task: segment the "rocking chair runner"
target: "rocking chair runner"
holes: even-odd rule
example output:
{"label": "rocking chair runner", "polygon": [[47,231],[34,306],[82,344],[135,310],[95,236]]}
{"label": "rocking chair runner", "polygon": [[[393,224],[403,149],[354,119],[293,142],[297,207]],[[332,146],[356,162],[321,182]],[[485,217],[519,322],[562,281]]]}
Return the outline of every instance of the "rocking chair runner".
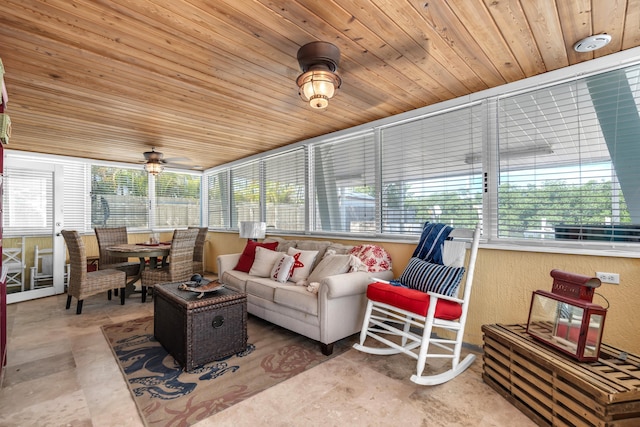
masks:
{"label": "rocking chair runner", "polygon": [[[368,301],[359,343],[354,344],[354,348],[364,352],[380,355],[388,355],[403,353],[417,359],[416,374],[411,376],[411,381],[421,385],[434,385],[441,384],[452,379],[464,371],[475,360],[475,355],[469,354],[460,362],[460,355],[472,285],[480,235],[479,224],[475,230],[467,229],[453,229],[449,235],[450,241],[445,241],[445,253],[447,244],[453,246],[452,242],[463,240],[471,242],[466,269],[466,276],[461,298],[454,296],[397,286],[381,281],[370,284],[367,290]],[[414,277],[426,278],[433,283],[447,275],[463,273],[459,268],[457,272],[451,267],[430,264],[420,274],[413,271]],[[428,358],[445,358],[451,360],[451,368],[442,373],[434,375],[422,375]],[[387,346],[386,347],[364,345],[368,336]],[[445,331],[446,335],[442,337],[431,336],[435,328],[439,331]],[[434,352],[433,346],[441,352]]]}

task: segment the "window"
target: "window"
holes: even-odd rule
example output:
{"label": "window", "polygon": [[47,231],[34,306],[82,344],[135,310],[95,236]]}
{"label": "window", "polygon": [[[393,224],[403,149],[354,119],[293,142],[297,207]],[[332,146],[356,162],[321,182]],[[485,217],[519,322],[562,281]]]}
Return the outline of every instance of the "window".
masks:
{"label": "window", "polygon": [[136,169],[130,169],[102,166],[91,166],[91,221],[92,227],[99,226],[107,226],[111,227],[124,226],[135,228],[149,228],[149,212],[148,179],[146,171]]}
{"label": "window", "polygon": [[317,231],[332,232],[365,233],[371,234],[376,232],[377,219],[376,214],[376,160],[374,138],[373,132],[364,134],[352,136],[330,142],[319,143],[313,146],[314,202],[315,219],[313,229]]}
{"label": "window", "polygon": [[640,133],[640,116],[638,112],[640,101],[640,67],[633,66],[500,99],[498,110],[499,138],[498,238],[539,239],[570,239],[604,241],[640,242],[640,199],[636,196],[640,177],[640,145],[637,140]]}
{"label": "window", "polygon": [[234,228],[238,227],[240,221],[262,221],[261,203],[261,192],[262,194],[260,175],[260,162],[254,161],[231,169],[232,198],[231,205],[231,227]]}
{"label": "window", "polygon": [[200,192],[201,180],[200,176],[183,173],[178,173],[165,171],[155,177],[155,227],[166,228],[181,228],[200,225]]}
{"label": "window", "polygon": [[7,166],[3,184],[4,190],[3,229],[6,234],[17,235],[51,234],[53,226],[53,172],[28,169],[18,169]]}
{"label": "window", "polygon": [[383,129],[381,135],[382,147],[381,196],[383,234],[420,234],[425,221],[446,223],[452,226],[473,228],[482,217],[483,190],[482,167],[483,107],[479,104],[429,116]]}
{"label": "window", "polygon": [[302,147],[293,151],[268,157],[264,161],[265,178],[264,182],[266,215],[265,219],[268,227],[272,229],[290,231],[304,231],[306,225],[305,221],[306,215],[305,197],[306,191],[306,163],[305,152]]}
{"label": "window", "polygon": [[230,193],[229,186],[228,169],[217,172],[207,177],[208,181],[208,223],[209,227],[226,228],[230,228],[230,222],[229,213],[230,215],[229,203]]}

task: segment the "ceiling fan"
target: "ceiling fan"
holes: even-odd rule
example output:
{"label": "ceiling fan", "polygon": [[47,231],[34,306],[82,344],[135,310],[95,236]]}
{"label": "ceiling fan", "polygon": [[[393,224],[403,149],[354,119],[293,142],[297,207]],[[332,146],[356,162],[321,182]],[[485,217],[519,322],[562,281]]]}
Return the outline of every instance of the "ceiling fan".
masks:
{"label": "ceiling fan", "polygon": [[163,171],[165,165],[171,167],[181,168],[186,169],[193,169],[196,168],[185,164],[177,163],[177,161],[189,160],[185,158],[178,158],[164,159],[164,154],[161,152],[155,151],[155,147],[152,147],[152,150],[143,153],[144,157],[144,167],[149,174],[156,175]]}

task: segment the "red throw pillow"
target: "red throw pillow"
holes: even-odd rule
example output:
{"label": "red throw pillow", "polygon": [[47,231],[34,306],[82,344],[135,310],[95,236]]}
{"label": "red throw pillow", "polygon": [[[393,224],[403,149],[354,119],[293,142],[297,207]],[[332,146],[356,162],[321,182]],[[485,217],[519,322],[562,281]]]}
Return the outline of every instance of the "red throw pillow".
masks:
{"label": "red throw pillow", "polygon": [[241,255],[238,263],[234,269],[240,271],[244,272],[249,273],[252,266],[255,258],[256,248],[261,247],[275,251],[278,246],[278,242],[266,243],[260,243],[248,240],[246,245],[242,254]]}

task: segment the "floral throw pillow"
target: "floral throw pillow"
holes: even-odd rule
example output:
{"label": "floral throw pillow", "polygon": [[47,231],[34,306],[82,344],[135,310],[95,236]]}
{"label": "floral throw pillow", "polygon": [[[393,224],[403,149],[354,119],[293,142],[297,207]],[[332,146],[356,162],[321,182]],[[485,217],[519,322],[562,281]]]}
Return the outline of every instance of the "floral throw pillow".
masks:
{"label": "floral throw pillow", "polygon": [[392,267],[391,257],[385,249],[377,245],[367,244],[354,246],[350,253],[360,259],[364,265],[366,265],[368,272],[377,272],[390,270]]}

